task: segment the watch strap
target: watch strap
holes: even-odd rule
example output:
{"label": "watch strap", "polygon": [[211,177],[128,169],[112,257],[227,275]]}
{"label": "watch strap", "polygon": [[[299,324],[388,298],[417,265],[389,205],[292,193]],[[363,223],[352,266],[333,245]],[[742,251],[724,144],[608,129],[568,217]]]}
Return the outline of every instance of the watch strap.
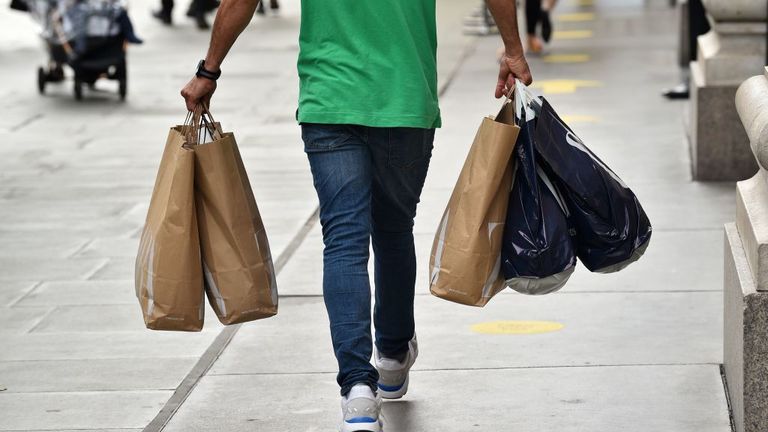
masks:
{"label": "watch strap", "polygon": [[209,70],[205,69],[205,65],[204,60],[201,60],[198,65],[198,67],[195,76],[208,79],[215,81],[221,76],[221,71],[214,72]]}

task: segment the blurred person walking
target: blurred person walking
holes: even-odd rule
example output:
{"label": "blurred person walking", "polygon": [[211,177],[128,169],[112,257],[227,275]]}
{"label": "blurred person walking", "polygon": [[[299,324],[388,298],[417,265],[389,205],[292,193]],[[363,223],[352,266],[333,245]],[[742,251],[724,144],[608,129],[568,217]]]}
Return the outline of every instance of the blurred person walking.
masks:
{"label": "blurred person walking", "polygon": [[[279,5],[278,0],[270,0],[270,8],[273,14],[277,14],[279,10],[280,6]],[[260,15],[265,15],[266,13],[266,9],[264,5],[264,1],[260,1],[258,6],[257,9],[256,13]]]}
{"label": "blurred person walking", "polygon": [[[542,52],[544,43],[542,43],[542,38],[545,43],[550,42],[553,31],[551,17],[551,12],[555,7],[557,0],[526,0],[525,5],[526,23],[528,46],[529,53],[538,53]],[[540,23],[541,25],[541,40],[538,36],[538,29]]]}
{"label": "blurred person walking", "polygon": [[[203,30],[211,28],[206,18],[206,14],[216,9],[219,5],[219,0],[192,0],[185,15],[194,19],[198,28]],[[174,6],[174,0],[161,0],[161,8],[153,12],[153,16],[166,25],[172,25],[172,13]]]}
{"label": "blurred person walking", "polygon": [[[381,431],[381,398],[401,398],[408,391],[409,372],[418,354],[414,317],[416,262],[413,232],[414,217],[431,158],[435,129],[441,125],[437,85],[435,0],[403,0],[377,1],[337,0],[330,2],[302,0],[298,68],[300,92],[296,117],[301,126],[303,139],[319,201],[324,247],[323,295],[330,322],[332,345],[338,364],[337,381],[341,389],[341,432]],[[209,102],[215,90],[225,56],[254,14],[259,0],[223,0],[214,25],[207,57],[199,62],[196,75],[181,91],[188,111]],[[486,0],[506,46],[494,92],[497,99],[510,91],[516,78],[528,84],[532,79],[519,37],[515,1]],[[371,330],[371,292],[367,267],[371,240],[374,252],[375,308],[372,315],[375,328],[375,351]]]}

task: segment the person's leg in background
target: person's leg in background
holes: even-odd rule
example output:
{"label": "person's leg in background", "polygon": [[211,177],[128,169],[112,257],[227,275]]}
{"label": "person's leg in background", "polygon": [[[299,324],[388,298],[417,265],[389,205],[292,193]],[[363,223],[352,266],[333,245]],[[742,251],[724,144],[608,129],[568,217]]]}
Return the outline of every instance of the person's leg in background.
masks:
{"label": "person's leg in background", "polygon": [[198,28],[199,29],[204,30],[210,28],[210,24],[208,22],[206,18],[206,14],[209,8],[207,7],[205,0],[192,0],[189,7],[187,12],[187,16],[194,19]]}
{"label": "person's leg in background", "polygon": [[683,78],[681,83],[674,87],[664,90],[662,95],[669,99],[685,99],[689,98],[689,87],[690,75],[689,64],[697,59],[698,37],[706,33],[710,30],[710,26],[706,16],[706,12],[701,0],[688,0],[679,4],[682,9],[680,28],[681,33],[680,50],[682,51],[680,61]]}
{"label": "person's leg in background", "polygon": [[[259,15],[266,15],[266,11],[265,2],[268,0],[261,0],[258,5],[256,13]],[[273,13],[277,13],[280,7],[278,0],[269,0],[270,4],[270,9],[271,9]]]}
{"label": "person's leg in background", "polygon": [[542,15],[542,5],[541,0],[526,0],[525,3],[526,23],[528,46],[528,51],[535,54],[540,53],[543,49],[543,44],[537,35],[538,24]]}
{"label": "person's leg in background", "polygon": [[367,268],[369,256],[371,217],[371,156],[366,140],[366,128],[344,125],[302,124],[302,134],[320,204],[320,218],[324,240],[323,293],[329,318],[333,347],[339,366],[337,379],[342,395],[347,394],[353,385],[364,382],[374,390],[378,379],[377,371],[370,363],[372,352],[370,286]]}
{"label": "person's leg in background", "polygon": [[[373,163],[372,208],[372,236],[375,265],[374,277],[376,298],[374,314],[377,354],[376,362],[380,375],[379,388],[384,398],[399,398],[407,392],[407,374],[417,354],[415,338],[414,303],[416,276],[416,260],[413,229],[416,210],[429,166],[434,138],[434,129],[402,128],[372,128],[369,141]],[[382,363],[381,357],[394,361]]]}
{"label": "person's leg in background", "polygon": [[174,0],[161,0],[161,8],[153,12],[153,16],[159,20],[166,25],[172,25],[172,11],[174,7]]}
{"label": "person's leg in background", "polygon": [[558,0],[543,0],[541,8],[542,10],[541,15],[542,33],[542,37],[546,43],[550,42],[553,30],[552,25],[551,17],[551,13],[555,6]]}

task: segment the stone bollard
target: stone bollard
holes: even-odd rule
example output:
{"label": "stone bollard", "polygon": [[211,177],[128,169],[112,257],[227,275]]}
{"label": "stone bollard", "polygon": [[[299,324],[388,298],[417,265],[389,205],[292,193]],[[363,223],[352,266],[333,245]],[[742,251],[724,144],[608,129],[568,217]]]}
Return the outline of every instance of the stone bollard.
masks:
{"label": "stone bollard", "polygon": [[764,1],[754,0],[703,0],[712,29],[709,33],[699,37],[697,61],[691,62],[691,91],[690,120],[688,135],[691,150],[692,172],[695,180],[714,181],[730,181],[748,179],[758,170],[748,146],[748,139],[733,108],[734,95],[739,84],[764,65],[766,53],[765,26],[767,8]]}
{"label": "stone bollard", "polygon": [[737,183],[737,207],[735,224],[727,224],[725,231],[724,329],[724,367],[736,432],[768,432],[768,170],[768,67],[763,75],[750,78],[739,87],[736,96],[736,107],[759,167],[758,173],[750,179]]}

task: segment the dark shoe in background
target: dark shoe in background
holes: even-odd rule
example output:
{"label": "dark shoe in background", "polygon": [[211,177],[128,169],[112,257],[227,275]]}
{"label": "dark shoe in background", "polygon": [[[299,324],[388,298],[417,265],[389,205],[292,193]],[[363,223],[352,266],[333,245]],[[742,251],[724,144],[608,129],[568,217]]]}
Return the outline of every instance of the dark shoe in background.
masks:
{"label": "dark shoe in background", "polygon": [[206,19],[205,14],[204,12],[200,12],[195,15],[196,26],[197,24],[198,29],[202,30],[206,30],[210,28],[210,26]]}
{"label": "dark shoe in background", "polygon": [[156,19],[160,20],[163,24],[168,25],[172,25],[172,21],[171,12],[166,10],[161,9],[156,11],[155,10],[152,14]]}
{"label": "dark shoe in background", "polygon": [[552,34],[552,25],[549,11],[542,11],[541,19],[542,31],[542,37],[545,42],[548,43],[550,42]]}
{"label": "dark shoe in background", "polygon": [[689,99],[689,87],[686,83],[682,83],[672,88],[662,91],[662,95],[666,98],[672,100],[676,100]]}
{"label": "dark shoe in background", "polygon": [[[279,10],[280,6],[277,0],[270,0],[269,5],[269,9],[270,7],[272,14],[277,14]],[[266,9],[265,4],[266,0],[261,0],[263,1],[260,1],[256,11],[257,14],[262,16],[266,15]]]}

